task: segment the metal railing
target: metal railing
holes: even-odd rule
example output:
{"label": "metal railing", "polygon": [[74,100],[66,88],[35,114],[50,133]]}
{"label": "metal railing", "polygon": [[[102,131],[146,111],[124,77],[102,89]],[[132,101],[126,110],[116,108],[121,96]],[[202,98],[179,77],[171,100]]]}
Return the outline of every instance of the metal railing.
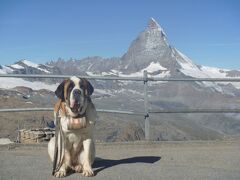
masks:
{"label": "metal railing", "polygon": [[[154,113],[240,113],[240,109],[173,109],[165,110],[159,109],[153,110],[149,109],[148,90],[148,82],[150,81],[175,82],[200,82],[204,81],[209,82],[240,82],[240,78],[176,78],[165,78],[153,77],[149,77],[147,71],[144,71],[142,77],[130,77],[108,76],[79,76],[82,78],[92,79],[99,80],[111,80],[134,81],[142,81],[144,84],[144,112],[129,111],[125,111],[105,109],[97,109],[98,112],[105,113],[113,113],[133,115],[143,116],[145,120],[145,126],[144,130],[145,134],[145,139],[150,141],[150,131],[149,114]],[[4,78],[8,77],[17,78],[58,78],[62,79],[71,77],[73,75],[38,75],[32,74],[28,75],[24,74],[0,74],[0,77]],[[0,112],[20,112],[41,111],[53,111],[53,108],[15,108],[13,109],[0,109]]]}

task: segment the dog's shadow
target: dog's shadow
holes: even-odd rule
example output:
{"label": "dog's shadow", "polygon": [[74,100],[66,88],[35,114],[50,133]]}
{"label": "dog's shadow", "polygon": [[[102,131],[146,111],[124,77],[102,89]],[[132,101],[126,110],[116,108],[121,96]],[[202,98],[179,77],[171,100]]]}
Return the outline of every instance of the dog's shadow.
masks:
{"label": "dog's shadow", "polygon": [[103,170],[117,165],[126,164],[143,163],[152,164],[160,160],[162,158],[158,156],[137,156],[135,157],[134,157],[122,159],[117,160],[109,159],[96,158],[96,159],[93,165],[94,170],[94,174],[96,175],[101,171]]}

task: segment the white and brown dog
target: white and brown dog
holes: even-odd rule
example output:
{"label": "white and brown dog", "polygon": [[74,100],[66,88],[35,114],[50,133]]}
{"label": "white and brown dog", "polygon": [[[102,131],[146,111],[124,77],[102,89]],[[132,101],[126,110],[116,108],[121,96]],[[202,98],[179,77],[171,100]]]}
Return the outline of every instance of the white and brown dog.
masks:
{"label": "white and brown dog", "polygon": [[[54,110],[56,115],[57,113],[60,119],[60,124],[62,140],[64,145],[61,146],[60,138],[58,138],[58,147],[62,155],[62,159],[58,159],[58,164],[59,168],[52,174],[56,177],[62,177],[66,176],[67,172],[72,169],[76,172],[82,173],[85,176],[93,176],[94,174],[92,169],[92,165],[94,161],[95,155],[95,148],[93,136],[93,130],[95,121],[97,116],[95,108],[89,96],[93,93],[94,89],[90,83],[86,79],[80,78],[74,76],[69,79],[63,81],[58,87],[55,93],[59,100],[56,104]],[[48,151],[50,158],[53,163],[54,160],[54,155],[55,149],[56,137],[53,137],[50,141],[48,145]]]}

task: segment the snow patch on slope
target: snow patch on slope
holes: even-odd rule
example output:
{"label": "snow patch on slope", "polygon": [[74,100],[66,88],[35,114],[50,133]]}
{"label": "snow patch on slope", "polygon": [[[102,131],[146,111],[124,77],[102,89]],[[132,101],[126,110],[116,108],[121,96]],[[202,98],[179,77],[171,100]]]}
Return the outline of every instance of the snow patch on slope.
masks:
{"label": "snow patch on slope", "polygon": [[21,61],[21,62],[28,66],[38,69],[41,71],[45,72],[46,73],[51,73],[45,69],[40,68],[39,65],[40,64],[36,64],[32,62],[27,60],[25,60]]}
{"label": "snow patch on slope", "polygon": [[209,77],[226,78],[227,76],[227,71],[229,71],[225,69],[221,69],[212,67],[205,66],[201,66],[201,72],[202,70],[204,74]]}
{"label": "snow patch on slope", "polygon": [[[195,78],[209,78],[209,75],[206,74],[189,59],[191,58],[189,58],[176,49],[175,49],[180,57],[176,56],[178,62],[181,67],[180,71],[187,76],[189,76]],[[210,88],[217,91],[218,92],[223,93],[223,89],[217,84],[213,82],[198,82],[198,84],[203,86],[206,87]]]}
{"label": "snow patch on slope", "polygon": [[5,89],[11,89],[17,86],[21,86],[28,87],[34,90],[47,89],[53,91],[55,91],[58,85],[59,84],[48,84],[41,82],[37,81],[33,82],[27,81],[23,79],[19,78],[5,78],[5,77],[0,79],[1,83],[0,84],[0,88]]}
{"label": "snow patch on slope", "polygon": [[[199,67],[192,62],[192,60],[182,53],[176,49],[175,49],[179,55],[180,57],[180,58],[176,56],[178,62],[181,67],[180,71],[186,75],[194,78],[227,78],[227,72],[231,70],[217,68],[213,67],[203,66],[199,66]],[[221,86],[218,86],[222,84],[223,85],[229,84],[229,82],[200,82],[202,83],[198,83],[210,88],[214,89],[219,92],[223,93],[223,90]],[[235,88],[240,89],[240,83],[231,83]]]}
{"label": "snow patch on slope", "polygon": [[[119,73],[119,76],[122,77],[143,77],[143,72],[141,69],[141,71],[129,74],[127,74]],[[171,76],[170,75],[170,71],[165,71],[156,75],[148,75],[151,77],[161,77],[162,78]]]}
{"label": "snow patch on slope", "polygon": [[94,94],[105,95],[107,94],[108,95],[112,96],[112,94],[113,96],[112,91],[104,89],[94,89]]}
{"label": "snow patch on slope", "polygon": [[14,65],[10,65],[10,67],[17,69],[24,69],[24,67],[17,64],[12,64]]}
{"label": "snow patch on slope", "polygon": [[20,61],[25,64],[26,64],[26,65],[31,67],[38,68],[39,65],[27,60],[22,60],[24,61]]}
{"label": "snow patch on slope", "polygon": [[[205,66],[201,66],[201,69],[204,73],[205,74],[209,77],[212,78],[230,78],[226,75],[228,75],[228,71],[231,71],[227,69],[222,69],[218,68]],[[217,84],[227,85],[228,84],[232,84],[236,89],[240,89],[240,82],[218,82]],[[231,78],[235,78],[234,77],[231,77]],[[236,78],[237,78],[239,77],[235,77]]]}
{"label": "snow patch on slope", "polygon": [[182,68],[179,70],[187,76],[193,77],[196,78],[202,78],[206,77],[203,73],[199,68],[199,67],[192,62],[192,60],[178,50],[176,49],[175,49],[177,53],[180,57],[180,58],[174,54],[176,56],[178,64],[182,67]]}
{"label": "snow patch on slope", "polygon": [[0,70],[0,74],[6,74],[11,73],[14,71],[12,69],[6,66],[2,65],[1,67],[2,67]]}
{"label": "snow patch on slope", "polygon": [[179,70],[183,73],[188,76],[190,76],[196,78],[226,78],[227,76],[227,71],[231,71],[230,70],[217,68],[213,67],[203,66],[199,66],[199,67],[192,62],[190,58],[189,58],[185,55],[180,52],[181,51],[176,50],[180,56],[182,58],[177,58],[179,64],[182,68]]}
{"label": "snow patch on slope", "polygon": [[147,67],[137,72],[136,72],[129,74],[124,74],[121,72],[120,71],[119,76],[126,77],[142,77],[145,70],[149,73],[153,73],[158,71],[162,71],[163,72],[156,74],[158,75],[153,75],[151,76],[158,77],[166,77],[170,76],[170,71],[168,71],[166,67],[161,66],[159,62],[151,62]]}
{"label": "snow patch on slope", "polygon": [[112,75],[122,77],[143,77],[143,73],[145,70],[149,73],[152,73],[160,71],[160,73],[158,73],[155,75],[151,75],[149,76],[160,77],[166,77],[170,76],[170,71],[168,71],[166,67],[161,66],[159,62],[151,62],[147,67],[137,72],[136,72],[129,74],[124,74],[123,72],[113,69],[108,72],[101,72],[100,74],[96,74],[92,72],[86,72],[88,76],[100,75],[107,76]]}
{"label": "snow patch on slope", "polygon": [[159,70],[165,71],[168,69],[160,65],[160,63],[158,62],[154,63],[156,62],[151,62],[150,65],[142,70],[143,72],[145,70],[151,73],[155,72]]}

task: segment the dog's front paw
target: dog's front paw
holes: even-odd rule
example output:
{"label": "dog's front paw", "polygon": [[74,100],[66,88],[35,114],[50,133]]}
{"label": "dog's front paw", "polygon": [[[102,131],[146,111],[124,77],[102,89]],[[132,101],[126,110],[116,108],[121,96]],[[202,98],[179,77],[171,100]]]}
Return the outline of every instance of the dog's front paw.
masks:
{"label": "dog's front paw", "polygon": [[66,175],[66,170],[61,170],[57,171],[54,175],[55,177],[60,178],[67,176]]}
{"label": "dog's front paw", "polygon": [[82,165],[78,165],[74,167],[75,172],[79,173],[83,172],[83,168]]}
{"label": "dog's front paw", "polygon": [[84,175],[82,176],[88,176],[86,177],[94,176],[94,173],[92,169],[90,168],[88,169],[84,169],[82,174]]}

